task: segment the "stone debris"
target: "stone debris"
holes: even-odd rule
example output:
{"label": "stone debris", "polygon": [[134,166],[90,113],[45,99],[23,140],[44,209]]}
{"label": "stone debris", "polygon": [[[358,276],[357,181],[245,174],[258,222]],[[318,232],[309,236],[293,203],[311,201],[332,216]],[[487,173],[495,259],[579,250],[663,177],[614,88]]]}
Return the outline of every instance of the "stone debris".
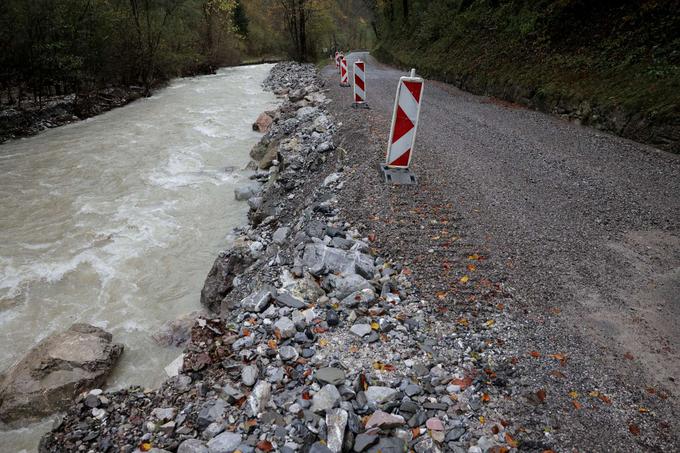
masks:
{"label": "stone debris", "polygon": [[495,364],[496,351],[489,328],[462,332],[457,325],[443,322],[411,282],[409,268],[395,257],[376,256],[371,236],[361,232],[364,225],[347,223],[337,205],[340,188],[350,176],[344,169],[334,121],[326,109],[324,89],[313,66],[284,62],[275,66],[264,85],[284,100],[281,106],[269,115],[273,122],[253,151],[253,185],[238,192],[250,207],[248,226],[236,230],[234,246],[217,257],[201,293],[201,303],[215,315],[198,317],[176,374],[154,391],[135,387],[98,395],[99,402],[84,395],[72,405],[59,425],[42,439],[40,452],[85,451],[133,453],[151,448],[173,452],[368,452],[443,451],[464,452],[501,446],[512,453],[516,448],[505,436],[508,430],[485,395],[496,381],[501,389],[505,371]]}

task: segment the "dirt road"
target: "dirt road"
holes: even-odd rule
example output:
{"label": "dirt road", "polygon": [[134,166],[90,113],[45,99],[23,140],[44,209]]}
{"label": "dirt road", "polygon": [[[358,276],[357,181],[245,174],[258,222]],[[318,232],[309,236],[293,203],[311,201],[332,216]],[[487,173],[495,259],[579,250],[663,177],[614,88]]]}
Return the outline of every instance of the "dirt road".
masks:
{"label": "dirt road", "polygon": [[[513,326],[498,334],[517,373],[511,377],[503,406],[527,431],[521,450],[541,451],[541,438],[550,437],[570,451],[677,451],[680,447],[677,417],[680,411],[680,158],[554,117],[484,97],[470,95],[443,83],[427,81],[412,169],[420,179],[417,187],[385,187],[376,168],[383,156],[397,81],[405,72],[380,64],[368,54],[349,54],[349,68],[358,56],[367,61],[367,94],[370,110],[351,110],[351,89],[338,87],[338,77],[331,66],[324,69],[336,116],[343,122],[344,144],[351,163],[347,170],[366,188],[345,206],[377,234],[379,246],[412,263],[424,298],[431,298],[453,317],[470,311],[466,304],[484,282],[502,283],[510,290],[513,302],[501,304]],[[533,397],[538,389],[545,392],[537,403]],[[469,256],[481,255],[471,267]],[[463,286],[460,282],[466,276],[471,280]]]}

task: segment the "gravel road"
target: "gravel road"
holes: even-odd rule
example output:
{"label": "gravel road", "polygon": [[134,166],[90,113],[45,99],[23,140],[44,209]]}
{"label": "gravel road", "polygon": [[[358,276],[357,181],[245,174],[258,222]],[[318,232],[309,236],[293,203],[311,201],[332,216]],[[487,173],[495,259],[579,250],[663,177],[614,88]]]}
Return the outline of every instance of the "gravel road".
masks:
{"label": "gravel road", "polygon": [[398,77],[407,73],[381,64],[367,54],[349,54],[349,68],[358,56],[367,61],[367,94],[370,110],[351,110],[351,88],[339,88],[337,72],[329,66],[322,70],[334,102],[330,108],[342,125],[343,144],[352,162],[345,171],[363,189],[354,189],[344,208],[377,234],[376,245],[386,252],[411,263],[423,298],[430,298],[454,319],[461,313],[478,313],[468,307],[482,285],[501,284],[507,287],[513,301],[494,305],[504,310],[513,327],[497,333],[518,373],[512,380],[503,408],[527,433],[520,450],[542,451],[541,439],[550,436],[570,451],[679,451],[680,307],[680,157],[498,100],[472,95],[442,83],[427,80],[412,168],[420,180],[417,187],[385,187],[376,166],[383,158]]}

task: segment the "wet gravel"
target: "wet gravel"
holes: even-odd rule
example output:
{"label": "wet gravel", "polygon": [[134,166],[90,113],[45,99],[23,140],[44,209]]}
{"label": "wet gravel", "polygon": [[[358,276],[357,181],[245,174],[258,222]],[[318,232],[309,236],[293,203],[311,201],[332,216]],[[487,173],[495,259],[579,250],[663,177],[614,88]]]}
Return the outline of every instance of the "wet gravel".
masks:
{"label": "wet gravel", "polygon": [[[493,325],[495,342],[503,347],[506,364],[514,368],[494,402],[518,438],[521,451],[672,451],[680,449],[677,418],[679,410],[677,381],[680,377],[680,332],[677,321],[680,310],[680,158],[553,117],[483,97],[469,95],[442,83],[426,83],[413,167],[420,181],[417,187],[386,187],[376,167],[383,159],[396,83],[402,72],[379,64],[367,54],[359,55],[367,61],[367,94],[370,110],[352,110],[350,88],[339,88],[333,68],[323,70],[334,103],[328,107],[339,124],[340,147],[344,148],[349,160],[341,204],[345,216],[374,235],[378,252],[412,268],[414,284],[443,319],[462,328],[487,322],[493,312],[503,325]],[[349,54],[349,67],[359,54]]]}

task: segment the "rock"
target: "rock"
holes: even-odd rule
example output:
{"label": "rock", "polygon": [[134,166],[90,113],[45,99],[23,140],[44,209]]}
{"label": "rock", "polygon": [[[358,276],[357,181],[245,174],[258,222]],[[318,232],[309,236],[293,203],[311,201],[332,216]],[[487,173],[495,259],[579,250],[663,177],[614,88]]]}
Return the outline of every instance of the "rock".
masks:
{"label": "rock", "polygon": [[214,401],[210,401],[204,404],[198,414],[197,423],[200,428],[205,429],[209,425],[217,421],[221,421],[224,415],[226,406],[226,402],[220,398]]}
{"label": "rock", "polygon": [[0,420],[7,422],[30,417],[40,417],[66,408],[79,393],[102,385],[123,352],[123,346],[112,342],[112,335],[99,328],[85,324],[74,324],[69,330],[49,336],[32,349],[21,361],[8,370],[0,386]]}
{"label": "rock", "polygon": [[347,251],[327,246],[321,243],[310,243],[305,246],[303,257],[303,264],[308,267],[310,271],[313,275],[336,274],[352,274],[356,273],[366,278],[372,278],[375,270],[373,258],[367,255],[357,251]]}
{"label": "rock", "polygon": [[247,400],[247,411],[250,416],[255,416],[264,410],[268,402],[271,395],[271,384],[266,381],[260,381],[253,389]]}
{"label": "rock", "polygon": [[157,408],[152,411],[151,415],[155,418],[160,421],[166,421],[174,419],[177,413],[177,409],[172,407],[168,408]]}
{"label": "rock", "polygon": [[335,310],[329,308],[326,312],[326,321],[329,326],[335,326],[339,325],[340,320],[338,314]]}
{"label": "rock", "polygon": [[306,308],[308,305],[301,300],[294,297],[290,294],[286,292],[283,292],[275,297],[277,303],[281,305],[296,309]]}
{"label": "rock", "polygon": [[246,268],[252,264],[253,260],[247,248],[241,247],[237,247],[220,254],[214,263],[206,279],[201,292],[201,304],[208,309],[214,312],[219,312],[221,303],[224,298],[233,288],[233,281],[235,277],[243,272]]}
{"label": "rock", "polygon": [[273,122],[273,118],[265,112],[261,113],[253,124],[253,130],[258,131],[262,133],[266,133],[270,128]]}
{"label": "rock", "polygon": [[327,411],[333,408],[341,398],[340,393],[334,385],[328,384],[324,386],[313,396],[311,410],[314,412],[320,412]]}
{"label": "rock", "polygon": [[201,315],[201,312],[194,312],[182,316],[174,320],[165,322],[158,330],[151,335],[154,341],[161,346],[166,347],[180,347],[186,344],[191,337],[191,330],[197,317]]}
{"label": "rock", "polygon": [[397,390],[389,387],[379,386],[369,386],[365,393],[367,399],[369,403],[382,403],[389,400],[399,392]]}
{"label": "rock", "polygon": [[372,327],[368,324],[354,324],[350,329],[351,333],[360,337],[364,337],[372,332]]}
{"label": "rock", "polygon": [[407,396],[411,397],[419,395],[424,392],[421,386],[414,384],[408,384],[404,390],[404,392]]}
{"label": "rock", "polygon": [[[308,273],[304,273],[303,278],[297,279],[284,283],[284,290],[292,296],[297,299],[305,301],[307,303],[315,303],[319,298],[324,296],[325,294],[324,290],[319,286],[314,278]],[[300,307],[291,307],[294,308],[302,308]]]}
{"label": "rock", "polygon": [[334,453],[341,453],[343,445],[344,434],[348,419],[348,412],[342,409],[335,409],[333,410],[327,411],[326,417],[327,433],[327,446],[330,451]]}
{"label": "rock", "polygon": [[241,308],[249,312],[255,312],[260,313],[264,311],[269,305],[272,299],[271,290],[267,289],[263,289],[244,298],[240,303]]}
{"label": "rock", "polygon": [[241,380],[244,385],[251,387],[255,384],[257,380],[259,375],[259,371],[257,367],[253,365],[249,365],[244,367],[241,371]]}
{"label": "rock", "polygon": [[283,361],[296,361],[299,356],[298,352],[297,351],[294,347],[290,346],[283,346],[279,348],[279,355]]}
{"label": "rock", "polygon": [[181,354],[163,369],[168,377],[173,377],[178,376],[183,367],[184,358],[185,354]]}
{"label": "rock", "polygon": [[234,191],[235,199],[239,201],[246,201],[251,198],[259,195],[262,191],[261,184],[256,182],[251,182],[238,187]]}
{"label": "rock", "polygon": [[348,308],[355,308],[360,305],[364,307],[370,306],[374,302],[376,297],[375,292],[372,288],[367,288],[359,291],[355,291],[346,297],[341,301],[341,305]]}
{"label": "rock", "polygon": [[325,445],[319,442],[315,442],[310,448],[308,452],[309,453],[332,453],[332,451]]}
{"label": "rock", "polygon": [[434,418],[431,418],[426,421],[426,425],[427,429],[432,430],[440,431],[444,431],[444,426],[442,422],[437,418],[432,417]]}
{"label": "rock", "polygon": [[347,275],[343,275],[339,276],[335,275],[329,275],[326,280],[329,290],[335,290],[335,296],[339,299],[344,299],[349,295],[355,292],[365,289],[373,289],[371,283],[359,275],[357,274],[351,274]]}
{"label": "rock", "polygon": [[208,447],[205,444],[205,443],[197,439],[187,439],[180,444],[177,450],[177,453],[209,453]]}
{"label": "rock", "polygon": [[272,238],[273,242],[277,244],[282,245],[284,244],[288,235],[290,231],[290,227],[280,227],[273,233]]}
{"label": "rock", "polygon": [[395,437],[384,437],[380,439],[378,444],[372,447],[367,451],[370,453],[403,453],[407,451],[407,447],[406,442],[402,439]]}
{"label": "rock", "polygon": [[325,187],[338,181],[339,180],[341,175],[338,173],[332,173],[325,178],[323,182],[323,186]]}
{"label": "rock", "polygon": [[239,446],[241,444],[242,438],[241,434],[229,432],[224,432],[210,440],[207,445],[209,453],[231,453],[235,451]]}
{"label": "rock", "polygon": [[379,437],[377,434],[369,434],[363,433],[357,435],[354,442],[353,451],[358,452],[362,452],[369,447],[373,445],[378,441]]}
{"label": "rock", "polygon": [[317,370],[314,376],[319,383],[324,384],[331,384],[335,386],[343,384],[345,380],[346,376],[344,371],[338,368],[329,367],[325,367]]}
{"label": "rock", "polygon": [[404,418],[399,415],[395,415],[391,414],[378,410],[372,414],[366,423],[366,429],[369,429],[377,427],[383,430],[387,430],[398,427],[402,426],[406,423]]}
{"label": "rock", "polygon": [[296,332],[295,326],[293,322],[290,318],[286,317],[281,317],[274,325],[275,330],[277,330],[281,338],[290,338],[294,336]]}

